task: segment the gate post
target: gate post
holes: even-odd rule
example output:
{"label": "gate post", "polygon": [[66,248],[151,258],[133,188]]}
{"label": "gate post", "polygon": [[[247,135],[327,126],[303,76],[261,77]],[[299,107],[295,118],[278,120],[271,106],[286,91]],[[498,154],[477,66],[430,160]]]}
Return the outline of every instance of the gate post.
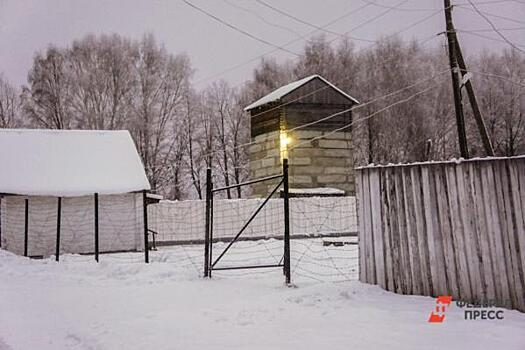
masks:
{"label": "gate post", "polygon": [[29,200],[27,197],[25,200],[25,205],[24,224],[24,256],[27,257],[28,255],[28,236],[29,216]]}
{"label": "gate post", "polygon": [[58,197],[57,210],[57,218],[56,247],[55,258],[57,262],[59,261],[60,251],[60,243],[61,223],[62,202],[62,197]]}
{"label": "gate post", "polygon": [[211,179],[211,168],[207,168],[206,173],[206,195],[205,199],[206,203],[205,214],[205,230],[204,265],[204,277],[211,277],[210,270],[209,272],[210,264],[210,227],[211,205],[211,186],[212,188]]}
{"label": "gate post", "polygon": [[147,191],[143,189],[142,193],[143,205],[143,211],[144,239],[144,249],[145,263],[149,263],[149,253],[148,232],[148,225],[147,204]]}
{"label": "gate post", "polygon": [[284,267],[285,281],[287,285],[291,283],[290,254],[290,239],[289,216],[289,193],[288,170],[288,159],[284,158],[283,161],[283,188],[284,210]]}
{"label": "gate post", "polygon": [[99,262],[99,197],[98,193],[94,193],[94,231],[95,235],[94,239],[95,239],[94,245],[95,251],[95,258],[96,262]]}

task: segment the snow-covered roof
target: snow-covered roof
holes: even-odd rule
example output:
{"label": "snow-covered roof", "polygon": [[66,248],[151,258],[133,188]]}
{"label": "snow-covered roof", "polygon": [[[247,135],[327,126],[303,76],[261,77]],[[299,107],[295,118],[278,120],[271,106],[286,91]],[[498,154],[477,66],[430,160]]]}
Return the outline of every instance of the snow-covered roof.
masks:
{"label": "snow-covered roof", "polygon": [[312,75],[307,77],[283,86],[275,90],[256,101],[245,108],[244,110],[248,111],[255,108],[278,100],[305,84],[316,78],[320,79],[325,83],[350,100],[355,103],[359,103],[357,99],[349,95],[319,75]]}
{"label": "snow-covered roof", "polygon": [[99,131],[0,129],[0,193],[25,195],[58,196],[68,197],[86,195],[95,193],[104,194],[117,194],[150,189],[144,168],[129,131]]}

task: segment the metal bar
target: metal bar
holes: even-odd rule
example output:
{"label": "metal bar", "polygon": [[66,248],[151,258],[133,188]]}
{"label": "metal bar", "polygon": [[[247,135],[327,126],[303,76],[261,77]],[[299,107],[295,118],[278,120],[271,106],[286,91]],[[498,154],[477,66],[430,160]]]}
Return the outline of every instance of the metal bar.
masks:
{"label": "metal bar", "polygon": [[98,193],[94,193],[94,222],[95,228],[94,226],[95,232],[95,259],[98,263],[99,261],[99,198]]}
{"label": "metal bar", "polygon": [[28,235],[29,215],[29,201],[27,197],[25,200],[25,207],[24,236],[24,256],[27,257],[28,255]]}
{"label": "metal bar", "polygon": [[143,214],[144,234],[144,251],[145,263],[149,263],[149,253],[148,234],[148,227],[147,206],[147,195],[146,190],[143,190]]}
{"label": "metal bar", "polygon": [[207,167],[206,176],[206,203],[205,216],[206,214],[205,221],[205,244],[204,249],[205,247],[204,256],[204,277],[209,277],[209,252],[210,246],[209,248],[210,242],[210,206],[211,192],[210,194],[211,188],[211,169]]}
{"label": "metal bar", "polygon": [[289,193],[288,170],[289,170],[288,159],[284,158],[283,161],[283,180],[284,218],[284,268],[285,280],[286,284],[290,284],[291,282],[290,256],[290,236],[289,213]]}
{"label": "metal bar", "polygon": [[273,268],[282,267],[285,265],[281,264],[276,264],[278,265],[260,265],[244,266],[226,267],[218,268],[214,268],[212,269],[216,271],[223,270],[232,270],[247,269],[266,268]]}
{"label": "metal bar", "polygon": [[62,201],[62,197],[58,197],[57,216],[57,227],[56,242],[56,246],[55,259],[58,263],[59,260],[60,252],[60,242],[61,222]]}
{"label": "metal bar", "polygon": [[283,178],[277,185],[272,191],[270,194],[251,216],[249,219],[243,226],[239,232],[224,250],[212,265],[212,269],[222,257],[230,248],[253,220],[255,217],[259,212],[264,207],[271,197],[272,197],[283,182]]}
{"label": "metal bar", "polygon": [[240,187],[256,183],[267,181],[278,178],[282,178],[284,176],[281,174],[277,174],[279,175],[274,175],[249,181],[241,183],[223,187],[217,188],[212,190],[212,192],[216,192],[233,188]]}
{"label": "metal bar", "polygon": [[[210,249],[210,255],[208,259],[208,277],[211,278],[211,273],[213,269],[213,265],[211,264],[213,257],[213,193],[214,192],[210,191],[210,243],[209,241]],[[211,183],[210,188],[213,188],[213,178]]]}

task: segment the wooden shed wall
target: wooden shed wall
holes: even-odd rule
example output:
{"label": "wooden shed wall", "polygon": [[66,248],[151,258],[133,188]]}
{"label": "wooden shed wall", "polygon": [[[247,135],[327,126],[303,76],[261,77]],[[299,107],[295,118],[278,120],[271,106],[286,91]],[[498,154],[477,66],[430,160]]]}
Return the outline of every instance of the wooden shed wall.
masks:
{"label": "wooden shed wall", "polygon": [[356,171],[358,208],[360,280],[367,283],[378,284],[383,288],[398,293],[434,296],[451,295],[454,299],[472,302],[491,302],[525,311],[525,156],[502,159],[498,158],[466,161],[362,168]]}
{"label": "wooden shed wall", "polygon": [[[330,115],[344,111],[352,107],[355,103],[350,100],[320,79],[316,78],[307,83],[286,95],[280,100],[254,109],[250,111],[251,117],[251,137],[253,138],[262,134],[280,130],[281,128],[288,129],[324,118]],[[351,111],[304,128],[306,130],[333,130],[351,122]]]}

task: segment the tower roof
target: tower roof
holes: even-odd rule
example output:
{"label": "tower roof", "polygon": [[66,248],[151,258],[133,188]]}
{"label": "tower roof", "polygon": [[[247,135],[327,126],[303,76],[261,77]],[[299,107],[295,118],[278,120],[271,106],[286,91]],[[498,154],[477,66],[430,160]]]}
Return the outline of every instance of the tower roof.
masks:
{"label": "tower roof", "polygon": [[297,89],[311,81],[315,79],[319,79],[326,84],[350,101],[354,104],[358,104],[359,101],[338,88],[320,75],[312,75],[307,77],[293,82],[283,86],[275,90],[256,101],[251,104],[244,109],[246,112],[253,109],[279,100],[293,91]]}

